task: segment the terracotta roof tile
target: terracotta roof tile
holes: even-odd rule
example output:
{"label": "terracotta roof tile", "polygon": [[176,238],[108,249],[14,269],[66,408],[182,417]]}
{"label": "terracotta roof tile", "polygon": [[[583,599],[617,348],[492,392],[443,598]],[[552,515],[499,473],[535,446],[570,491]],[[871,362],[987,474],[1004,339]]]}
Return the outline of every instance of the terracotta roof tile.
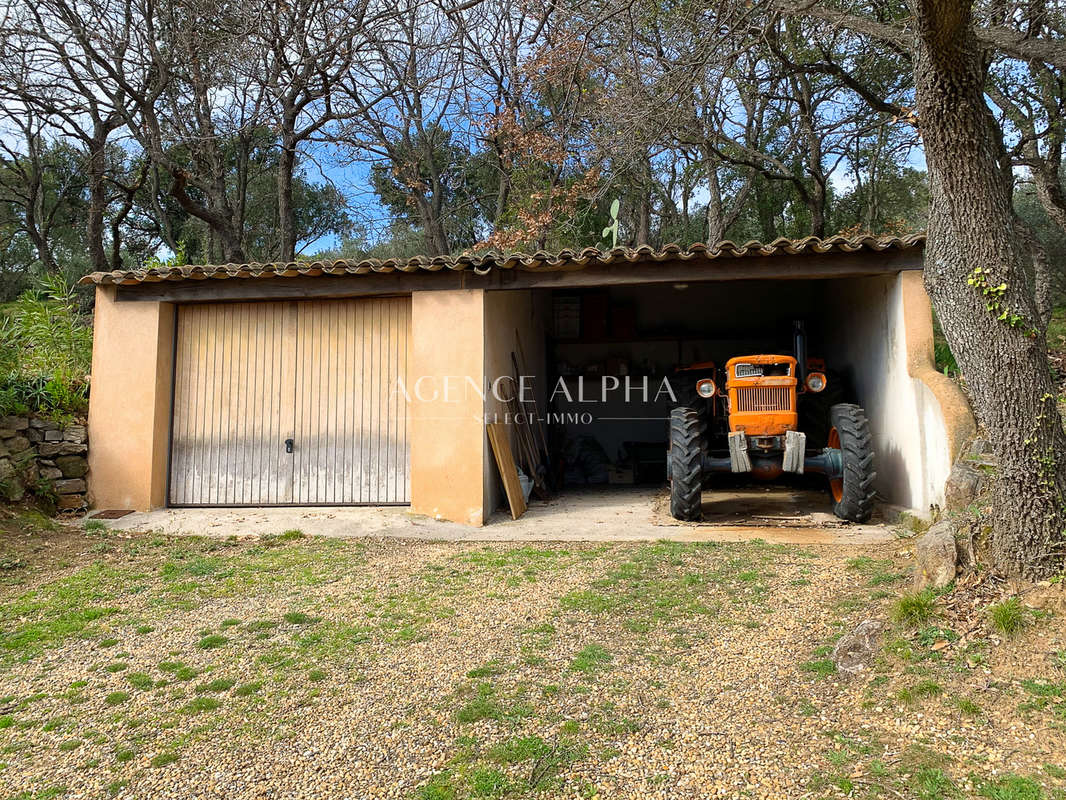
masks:
{"label": "terracotta roof tile", "polygon": [[686,249],[671,243],[657,250],[646,245],[636,248],[619,247],[603,250],[592,247],[577,250],[565,249],[555,253],[539,251],[532,254],[490,252],[481,254],[381,260],[377,259],[318,261],[297,261],[285,263],[204,265],[96,272],[81,278],[80,284],[134,284],[167,281],[244,278],[260,278],[381,273],[405,273],[470,270],[478,274],[485,274],[495,269],[515,269],[529,271],[579,270],[591,264],[634,263],[652,263],[668,261],[709,261],[713,259],[838,252],[875,251],[924,247],[925,234],[915,234],[903,237],[888,236],[830,237],[824,240],[813,236],[795,240],[780,238],[769,243],[752,241],[740,245],[728,240],[715,245],[693,244]]}

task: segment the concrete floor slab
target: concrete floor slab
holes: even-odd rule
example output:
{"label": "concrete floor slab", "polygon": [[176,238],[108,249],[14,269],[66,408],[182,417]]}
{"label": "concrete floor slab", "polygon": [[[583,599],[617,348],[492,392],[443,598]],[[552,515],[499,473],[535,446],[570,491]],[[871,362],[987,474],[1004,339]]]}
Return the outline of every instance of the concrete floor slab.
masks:
{"label": "concrete floor slab", "polygon": [[844,523],[829,514],[824,492],[778,487],[756,487],[704,493],[704,523],[681,523],[668,516],[668,495],[660,488],[620,487],[569,491],[548,502],[533,501],[524,517],[513,521],[504,513],[495,513],[484,527],[476,528],[411,514],[406,507],[323,507],[189,508],[136,512],[105,523],[114,530],[155,531],[166,534],[224,537],[276,534],[296,528],[308,535],[348,538],[387,537],[464,541],[743,541],[757,539],[783,543],[866,544],[889,541],[897,537],[892,528],[882,524],[857,525]]}

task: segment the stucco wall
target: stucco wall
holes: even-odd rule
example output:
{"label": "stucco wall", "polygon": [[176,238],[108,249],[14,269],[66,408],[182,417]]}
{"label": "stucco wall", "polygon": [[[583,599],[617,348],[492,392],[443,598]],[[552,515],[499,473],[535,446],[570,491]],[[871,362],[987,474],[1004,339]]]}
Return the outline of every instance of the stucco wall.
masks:
{"label": "stucco wall", "polygon": [[165,505],[167,454],[169,439],[174,320],[174,305],[156,302],[115,303],[115,287],[97,287],[95,304],[93,358],[88,425],[90,442],[89,466],[92,479],[90,500],[96,508],[147,510]]}
{"label": "stucco wall", "polygon": [[877,490],[891,503],[925,513],[943,501],[944,486],[953,461],[975,428],[968,405],[957,387],[934,368],[931,309],[918,271],[889,276],[842,280],[829,283],[828,298],[832,311],[827,317],[827,354],[832,365],[844,364],[870,420],[876,454]]}
{"label": "stucco wall", "polygon": [[[541,415],[545,413],[547,396],[545,350],[545,319],[551,304],[547,293],[529,290],[486,292],[485,299],[485,373],[487,388],[484,407],[486,420],[506,421],[507,406],[497,399],[492,385],[505,376],[513,376],[515,371],[511,356],[520,340],[525,362],[521,367],[534,378],[527,386],[527,396],[535,395]],[[486,435],[484,443],[484,456],[487,467],[484,477],[484,490],[486,518],[503,503],[503,492],[498,470]],[[508,425],[508,434],[512,439],[512,451],[517,457],[518,451],[513,441],[515,427]],[[507,386],[501,381],[499,394],[504,397],[511,386]]]}
{"label": "stucco wall", "polygon": [[485,371],[485,292],[481,290],[454,290],[435,292],[415,292],[412,297],[412,332],[410,377],[411,507],[413,512],[473,525],[481,525],[487,515],[484,494],[486,467],[483,395],[480,389]]}

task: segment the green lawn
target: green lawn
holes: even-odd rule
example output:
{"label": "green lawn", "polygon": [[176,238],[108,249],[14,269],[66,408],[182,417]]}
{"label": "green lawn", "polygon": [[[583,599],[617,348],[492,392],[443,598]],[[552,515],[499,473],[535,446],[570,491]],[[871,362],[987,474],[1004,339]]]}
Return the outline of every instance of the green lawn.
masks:
{"label": "green lawn", "polygon": [[1066,651],[1059,619],[1030,613],[1010,637],[994,628],[992,610],[977,630],[954,631],[945,596],[931,597],[920,613],[898,613],[871,672],[857,679],[841,676],[828,656],[836,639],[865,617],[892,618],[910,569],[898,543],[875,548],[805,548],[764,544],[500,545],[322,540],[290,532],[252,542],[47,530],[38,519],[9,520],[0,551],[13,566],[0,574],[0,787],[0,797],[188,795],[212,781],[233,784],[229,796],[257,797],[247,771],[268,775],[277,791],[297,794],[326,784],[340,797],[384,792],[410,798],[705,796],[713,790],[732,796],[1055,798],[1066,786]]}

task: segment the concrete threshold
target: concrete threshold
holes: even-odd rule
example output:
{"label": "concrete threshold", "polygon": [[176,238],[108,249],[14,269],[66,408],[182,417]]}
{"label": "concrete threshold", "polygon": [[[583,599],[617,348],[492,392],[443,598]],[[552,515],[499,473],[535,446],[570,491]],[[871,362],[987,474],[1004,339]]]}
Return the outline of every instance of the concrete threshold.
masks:
{"label": "concrete threshold", "polygon": [[864,545],[886,542],[898,538],[892,528],[882,524],[856,525],[841,523],[825,511],[822,496],[785,488],[742,490],[704,494],[705,523],[679,523],[665,514],[664,493],[659,489],[627,487],[623,489],[595,489],[567,492],[547,503],[533,501],[525,515],[516,521],[501,511],[493,515],[485,526],[477,528],[412,514],[404,507],[294,507],[165,509],[131,514],[104,523],[116,530],[216,537],[251,537],[297,529],[308,535],[342,538],[384,537],[467,542],[588,542],[668,540],[690,542],[709,541],[738,542],[759,539],[775,543]]}

